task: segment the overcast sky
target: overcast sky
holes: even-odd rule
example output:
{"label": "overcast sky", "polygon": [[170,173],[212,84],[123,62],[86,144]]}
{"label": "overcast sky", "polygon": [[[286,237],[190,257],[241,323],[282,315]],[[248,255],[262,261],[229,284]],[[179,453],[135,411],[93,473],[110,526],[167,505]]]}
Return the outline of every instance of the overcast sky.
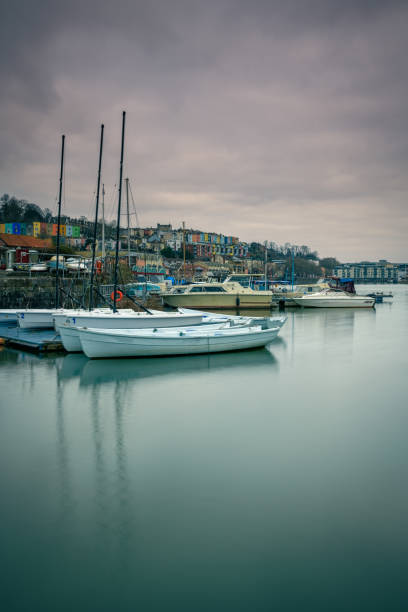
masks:
{"label": "overcast sky", "polygon": [[95,192],[100,123],[105,122],[104,175],[107,214],[113,216],[119,170],[121,110],[127,110],[125,176],[129,176],[141,225],[170,223],[240,236],[243,240],[286,242],[309,245],[323,256],[335,255],[342,261],[385,258],[394,261],[408,261],[407,168],[408,2],[355,0],[278,1],[268,0],[117,0],[110,2],[99,0],[23,0],[13,3],[0,0],[0,194],[6,192],[56,210],[61,133],[66,133],[65,214],[91,216]]}

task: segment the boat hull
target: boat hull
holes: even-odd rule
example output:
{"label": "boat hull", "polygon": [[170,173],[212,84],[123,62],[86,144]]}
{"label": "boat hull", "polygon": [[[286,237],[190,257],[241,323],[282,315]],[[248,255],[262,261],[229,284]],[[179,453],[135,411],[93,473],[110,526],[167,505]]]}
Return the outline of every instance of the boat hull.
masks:
{"label": "boat hull", "polygon": [[329,299],[321,298],[308,298],[292,298],[298,305],[303,307],[324,308],[373,308],[376,300],[369,298],[341,298],[337,299],[333,298]]}
{"label": "boat hull", "polygon": [[138,357],[172,355],[180,355],[221,352],[243,350],[265,346],[275,339],[279,331],[279,327],[265,330],[258,329],[255,331],[249,330],[239,333],[223,333],[208,335],[195,335],[190,337],[181,335],[152,337],[154,334],[134,336],[111,334],[97,330],[90,330],[78,329],[83,352],[90,358]]}
{"label": "boat hull", "polygon": [[0,311],[0,324],[16,323],[18,319],[17,317],[17,313],[18,311],[14,309],[4,309]]}
{"label": "boat hull", "polygon": [[252,293],[217,293],[204,295],[203,293],[165,294],[162,297],[165,304],[174,307],[217,310],[241,308],[246,309],[270,309],[272,300],[272,294],[266,295],[254,292]]}
{"label": "boat hull", "polygon": [[30,328],[35,329],[44,328],[49,329],[54,327],[53,320],[53,314],[55,311],[51,310],[31,310],[19,311],[17,314],[19,328],[28,329]]}
{"label": "boat hull", "polygon": [[132,315],[120,315],[122,314],[92,316],[93,315],[80,315],[66,316],[65,320],[60,318],[57,325],[59,327],[63,324],[67,324],[73,326],[86,327],[102,329],[146,329],[154,327],[160,328],[177,327],[185,325],[196,325],[202,323],[202,315],[198,313],[190,315],[186,315],[178,313],[166,313],[149,315],[144,313],[135,313]]}
{"label": "boat hull", "polygon": [[78,331],[75,327],[71,327],[68,325],[61,325],[58,329],[64,349],[68,352],[73,353],[78,352],[82,352],[82,348],[80,340]]}

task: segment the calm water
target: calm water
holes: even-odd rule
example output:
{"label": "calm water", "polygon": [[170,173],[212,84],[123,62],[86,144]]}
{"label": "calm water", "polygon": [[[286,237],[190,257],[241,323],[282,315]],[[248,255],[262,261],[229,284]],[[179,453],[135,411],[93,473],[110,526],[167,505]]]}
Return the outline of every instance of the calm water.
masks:
{"label": "calm water", "polygon": [[291,313],[279,340],[267,349],[235,354],[138,360],[89,361],[81,355],[41,357],[6,349],[0,353],[0,504],[1,610],[36,611],[108,610],[167,611],[406,610],[408,606],[408,347],[408,286],[396,286],[393,302],[376,306],[376,311],[308,310]]}

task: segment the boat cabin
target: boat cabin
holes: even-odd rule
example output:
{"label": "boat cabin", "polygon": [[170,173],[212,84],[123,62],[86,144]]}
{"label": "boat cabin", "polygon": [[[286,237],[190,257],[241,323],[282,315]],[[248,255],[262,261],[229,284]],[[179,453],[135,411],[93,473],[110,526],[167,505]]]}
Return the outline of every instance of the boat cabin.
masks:
{"label": "boat cabin", "polygon": [[347,278],[332,277],[329,281],[329,287],[334,290],[341,291],[351,294],[355,295],[356,292],[353,279]]}

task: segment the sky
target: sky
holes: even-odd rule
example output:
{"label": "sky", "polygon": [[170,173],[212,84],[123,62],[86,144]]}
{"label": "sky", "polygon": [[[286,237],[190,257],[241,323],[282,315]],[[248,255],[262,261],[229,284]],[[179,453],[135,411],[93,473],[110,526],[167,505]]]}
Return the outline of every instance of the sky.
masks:
{"label": "sky", "polygon": [[93,218],[101,122],[105,127],[102,179],[106,187],[106,215],[113,219],[117,198],[122,110],[127,110],[124,175],[129,177],[140,225],[149,226],[159,222],[233,235],[248,241],[306,244],[323,256],[335,256],[341,261],[378,260],[407,261],[408,142],[407,138],[408,50],[408,3],[396,1],[340,0],[144,0],[63,0],[19,0],[18,4],[0,0],[0,190],[56,211],[61,135],[66,134],[66,153],[63,213]]}

